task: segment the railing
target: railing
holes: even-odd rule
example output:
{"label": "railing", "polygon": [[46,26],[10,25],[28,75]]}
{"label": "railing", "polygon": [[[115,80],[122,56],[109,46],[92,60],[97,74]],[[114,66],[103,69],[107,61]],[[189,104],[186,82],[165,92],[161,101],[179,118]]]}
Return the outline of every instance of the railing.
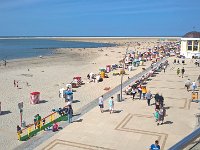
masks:
{"label": "railing", "polygon": [[190,134],[174,145],[170,148],[168,149],[171,150],[180,150],[185,148],[195,140],[200,137],[200,127],[198,128]]}
{"label": "railing", "polygon": [[29,126],[21,130],[21,134],[19,131],[17,134],[19,142],[20,141],[25,141],[29,139],[31,137],[35,135],[39,132],[46,129],[47,128],[52,126],[54,122],[55,120],[55,122],[59,122],[65,120],[67,120],[67,116],[66,115],[62,116],[61,116],[56,112],[54,112],[52,113],[44,118],[43,118],[39,121],[38,121],[33,124],[27,125]]}

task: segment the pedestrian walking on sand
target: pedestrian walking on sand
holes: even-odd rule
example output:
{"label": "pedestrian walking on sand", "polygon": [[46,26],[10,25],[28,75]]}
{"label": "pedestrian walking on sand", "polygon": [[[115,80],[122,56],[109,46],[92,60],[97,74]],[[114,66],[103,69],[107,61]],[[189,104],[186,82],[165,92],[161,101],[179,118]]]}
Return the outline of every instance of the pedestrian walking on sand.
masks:
{"label": "pedestrian walking on sand", "polygon": [[181,70],[182,78],[183,78],[185,71],[184,66]]}
{"label": "pedestrian walking on sand", "polygon": [[177,71],[177,75],[181,74],[180,73],[180,69],[178,67]]}
{"label": "pedestrian walking on sand", "polygon": [[159,141],[157,140],[156,139],[155,144],[152,144],[149,149],[150,150],[160,150]]}
{"label": "pedestrian walking on sand", "polygon": [[103,94],[100,98],[99,96],[99,105],[101,113],[105,112],[104,111],[103,109],[104,107],[104,103]]}
{"label": "pedestrian walking on sand", "polygon": [[6,68],[7,63],[6,58],[4,61],[4,65]]}
{"label": "pedestrian walking on sand", "polygon": [[191,82],[189,78],[185,83],[185,88],[186,86],[188,93],[189,91],[189,89],[192,83]]}
{"label": "pedestrian walking on sand", "polygon": [[150,101],[152,98],[152,96],[151,91],[148,91],[145,96],[145,97],[147,101],[148,106],[150,106]]}
{"label": "pedestrian walking on sand", "polygon": [[114,102],[113,97],[111,97],[108,102],[109,102],[109,108],[110,114],[114,112]]}
{"label": "pedestrian walking on sand", "polygon": [[14,79],[14,87],[16,87],[16,81]]}

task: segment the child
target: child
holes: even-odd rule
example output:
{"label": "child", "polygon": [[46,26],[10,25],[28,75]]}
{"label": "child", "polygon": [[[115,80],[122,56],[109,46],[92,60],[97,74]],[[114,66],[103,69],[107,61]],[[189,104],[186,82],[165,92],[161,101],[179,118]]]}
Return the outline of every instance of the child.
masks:
{"label": "child", "polygon": [[159,117],[159,113],[157,108],[155,111],[155,113],[153,113],[155,118],[156,123],[157,122]]}
{"label": "child", "polygon": [[59,126],[58,123],[54,122],[52,129],[53,132],[58,131]]}

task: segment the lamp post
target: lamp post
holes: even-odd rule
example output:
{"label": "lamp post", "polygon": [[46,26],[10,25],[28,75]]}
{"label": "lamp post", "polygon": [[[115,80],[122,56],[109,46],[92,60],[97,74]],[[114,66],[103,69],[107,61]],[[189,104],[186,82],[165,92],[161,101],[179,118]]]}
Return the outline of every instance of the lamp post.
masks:
{"label": "lamp post", "polygon": [[126,53],[124,59],[122,60],[123,66],[123,71],[121,75],[121,90],[120,101],[122,101],[122,90],[123,78],[125,67],[125,61],[127,53],[129,46],[129,44],[126,50]]}

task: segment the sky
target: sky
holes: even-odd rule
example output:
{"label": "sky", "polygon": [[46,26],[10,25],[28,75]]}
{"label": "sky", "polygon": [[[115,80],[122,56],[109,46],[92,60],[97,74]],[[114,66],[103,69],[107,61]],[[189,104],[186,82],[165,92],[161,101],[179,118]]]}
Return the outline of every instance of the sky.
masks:
{"label": "sky", "polygon": [[200,31],[200,0],[0,0],[0,36],[181,36],[190,31]]}

